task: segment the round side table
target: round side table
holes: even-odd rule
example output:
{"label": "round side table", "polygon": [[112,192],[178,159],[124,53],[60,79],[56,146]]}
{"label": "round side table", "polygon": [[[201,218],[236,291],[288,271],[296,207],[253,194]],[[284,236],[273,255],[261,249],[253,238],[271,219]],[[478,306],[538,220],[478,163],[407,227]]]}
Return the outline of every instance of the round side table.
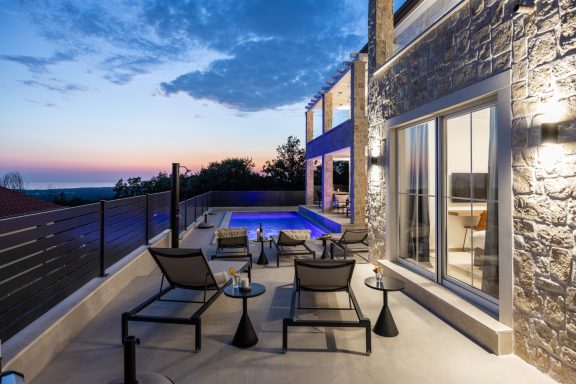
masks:
{"label": "round side table", "polygon": [[404,289],[404,284],[402,281],[392,278],[384,277],[379,281],[373,276],[365,279],[365,285],[373,289],[378,290],[383,292],[383,306],[373,329],[374,333],[386,337],[393,337],[398,335],[399,333],[388,305],[388,292],[393,291],[399,291]]}
{"label": "round side table", "polygon": [[264,248],[264,243],[267,242],[269,243],[269,247],[271,248],[271,243],[272,239],[270,238],[265,238],[263,237],[260,239],[253,240],[253,241],[261,244],[261,251],[258,259],[257,262],[258,265],[265,265],[269,264],[269,262],[265,253]]}
{"label": "round side table", "polygon": [[234,337],[232,343],[234,345],[239,348],[248,348],[254,345],[258,342],[258,338],[255,332],[247,312],[247,299],[250,298],[262,295],[265,291],[265,286],[257,283],[251,283],[251,287],[250,290],[243,290],[239,288],[236,288],[231,285],[224,288],[224,294],[229,297],[234,298],[241,298],[243,301],[243,312]]}

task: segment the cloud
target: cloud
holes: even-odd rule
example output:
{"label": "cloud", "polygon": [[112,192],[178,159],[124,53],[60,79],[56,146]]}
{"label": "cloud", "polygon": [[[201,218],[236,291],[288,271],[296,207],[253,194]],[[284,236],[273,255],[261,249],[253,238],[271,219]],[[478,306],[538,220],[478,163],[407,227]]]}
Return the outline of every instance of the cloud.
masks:
{"label": "cloud", "polygon": [[48,82],[44,82],[36,80],[23,80],[19,82],[29,87],[42,88],[51,91],[57,92],[63,94],[68,94],[76,92],[84,92],[90,89],[80,84],[68,83],[64,81],[54,78],[48,80]]}
{"label": "cloud", "polygon": [[49,73],[48,66],[58,64],[64,62],[69,62],[75,60],[75,54],[68,52],[59,52],[48,58],[37,57],[21,55],[0,55],[1,60],[9,61],[14,62],[26,66],[29,71],[38,74]]}
{"label": "cloud", "polygon": [[[333,73],[338,62],[346,58],[349,52],[359,50],[366,40],[367,2],[326,0],[262,0],[240,1],[236,0],[184,1],[148,0],[105,1],[89,0],[80,2],[68,0],[45,0],[40,6],[35,2],[19,3],[45,38],[58,43],[62,47],[75,50],[80,55],[90,55],[104,78],[116,84],[126,84],[141,75],[178,63],[186,65],[190,68],[167,78],[159,86],[165,96],[183,92],[193,98],[212,101],[242,112],[272,109],[302,101],[312,96]],[[29,58],[20,62],[36,73],[42,72],[48,64]]]}

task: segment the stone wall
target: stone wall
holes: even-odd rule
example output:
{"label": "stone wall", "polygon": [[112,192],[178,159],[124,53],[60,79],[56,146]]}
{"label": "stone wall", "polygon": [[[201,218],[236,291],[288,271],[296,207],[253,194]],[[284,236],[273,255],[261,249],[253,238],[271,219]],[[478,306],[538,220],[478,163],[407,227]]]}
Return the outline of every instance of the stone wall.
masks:
{"label": "stone wall", "polygon": [[[512,98],[514,226],[515,249],[514,254],[515,289],[514,293],[515,353],[562,383],[576,383],[576,252],[575,248],[576,220],[576,2],[567,0],[536,1],[536,8],[532,14],[515,16],[513,24],[512,45]],[[540,124],[551,119],[560,122],[560,144],[550,147],[540,146]]]}
{"label": "stone wall", "polygon": [[[386,136],[383,124],[386,120],[506,70],[511,70],[512,149],[513,164],[514,234],[514,313],[516,354],[563,383],[576,382],[576,83],[576,3],[572,0],[537,0],[534,13],[513,15],[515,1],[471,0],[462,4],[455,13],[441,21],[420,40],[400,53],[369,79],[369,150],[376,147]],[[560,112],[560,145],[551,149],[540,146],[540,126],[547,113],[558,106]],[[369,219],[371,223],[380,216],[385,206],[385,179],[379,180],[375,173],[369,172]],[[374,221],[371,231],[377,253],[384,247],[385,222]],[[369,50],[375,50],[375,33],[369,29]],[[374,29],[375,7],[369,9],[369,28]],[[373,56],[368,63],[376,62]]]}

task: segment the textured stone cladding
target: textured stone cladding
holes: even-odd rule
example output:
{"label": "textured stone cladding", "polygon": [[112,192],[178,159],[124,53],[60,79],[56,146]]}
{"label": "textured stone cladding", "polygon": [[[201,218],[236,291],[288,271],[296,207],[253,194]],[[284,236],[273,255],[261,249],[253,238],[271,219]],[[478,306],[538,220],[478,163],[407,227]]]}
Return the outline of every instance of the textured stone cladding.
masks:
{"label": "textured stone cladding", "polygon": [[[511,70],[512,150],[513,164],[514,310],[515,353],[562,383],[576,383],[576,35],[576,0],[537,0],[532,14],[513,14],[514,1],[471,0],[452,15],[432,29],[417,43],[403,52],[375,76],[369,77],[369,149],[378,146],[386,134],[383,125],[385,120],[506,70]],[[384,210],[385,178],[378,182],[378,175],[369,178],[369,222]],[[549,147],[540,146],[540,125],[550,111],[559,123],[559,144]],[[379,220],[371,232],[377,247],[383,247],[386,223]],[[375,14],[369,13],[371,28]],[[369,49],[373,49],[375,42],[369,40]]]}
{"label": "textured stone cladding", "polygon": [[[562,383],[576,383],[576,126],[576,2],[572,0],[537,1],[533,14],[515,16],[513,20],[512,37],[512,113],[514,224],[514,320],[516,354]],[[551,113],[551,118],[559,122],[559,144],[548,147],[540,146],[540,125]]]}

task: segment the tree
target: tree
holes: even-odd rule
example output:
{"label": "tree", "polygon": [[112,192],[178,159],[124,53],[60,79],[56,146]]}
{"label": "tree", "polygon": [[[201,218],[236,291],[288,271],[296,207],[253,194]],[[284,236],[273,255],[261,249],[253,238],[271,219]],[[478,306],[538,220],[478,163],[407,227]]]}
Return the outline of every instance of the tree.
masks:
{"label": "tree", "polygon": [[136,196],[148,193],[155,193],[171,190],[171,177],[166,173],[160,171],[158,175],[153,177],[149,180],[145,180],[143,181],[141,177],[136,177],[128,178],[126,183],[121,179],[116,183],[113,189],[115,199]]}
{"label": "tree", "polygon": [[263,184],[261,181],[262,177],[254,171],[255,164],[251,158],[229,158],[218,162],[210,162],[207,168],[202,167],[200,171],[191,177],[193,193],[198,194],[213,190],[247,190],[259,188]]}
{"label": "tree", "polygon": [[289,136],[286,143],[277,147],[277,158],[270,161],[267,161],[263,167],[263,171],[267,177],[271,179],[273,184],[278,187],[294,189],[300,189],[304,188],[305,172],[305,150],[300,147],[300,140],[294,136]]}
{"label": "tree", "polygon": [[0,186],[13,190],[20,192],[24,191],[24,181],[23,177],[20,173],[15,171],[5,173],[0,182]]}

